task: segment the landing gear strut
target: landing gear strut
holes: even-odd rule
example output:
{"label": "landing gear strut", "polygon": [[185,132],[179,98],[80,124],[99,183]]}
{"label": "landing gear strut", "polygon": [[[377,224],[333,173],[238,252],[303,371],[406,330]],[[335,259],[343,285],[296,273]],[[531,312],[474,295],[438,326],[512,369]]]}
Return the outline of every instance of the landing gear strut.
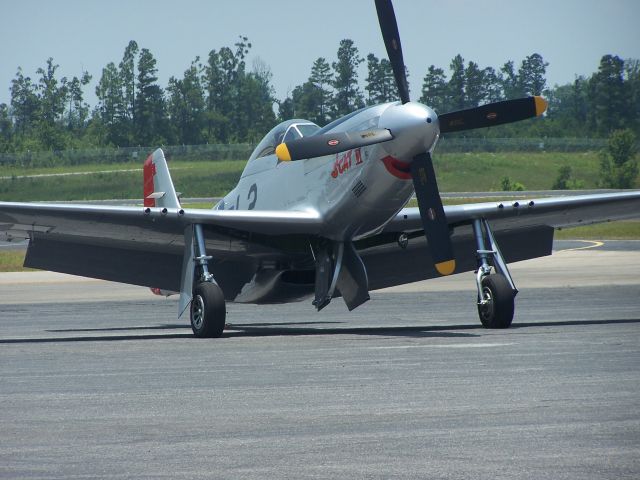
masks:
{"label": "landing gear strut", "polygon": [[[512,323],[514,312],[514,300],[517,290],[488,223],[485,219],[476,219],[473,224],[473,228],[477,244],[478,268],[476,275],[476,280],[478,292],[478,310],[480,321],[485,328],[508,328]],[[489,262],[490,257],[497,273],[491,273],[492,267]],[[486,249],[485,234],[489,241],[490,249]]]}
{"label": "landing gear strut", "polygon": [[[193,224],[192,238],[188,239],[185,234],[185,241],[190,240],[193,247],[187,260],[194,266],[186,275],[190,275],[196,283],[191,299],[190,308],[190,320],[193,332],[196,337],[220,337],[224,331],[226,316],[226,306],[223,292],[214,279],[208,268],[208,261],[212,258],[206,255],[204,237],[201,224]],[[192,283],[187,288],[193,285]]]}

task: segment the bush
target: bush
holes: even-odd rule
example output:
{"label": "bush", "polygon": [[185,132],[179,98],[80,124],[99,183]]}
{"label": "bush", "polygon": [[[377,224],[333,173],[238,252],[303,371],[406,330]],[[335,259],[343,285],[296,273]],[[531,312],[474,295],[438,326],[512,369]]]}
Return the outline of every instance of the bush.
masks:
{"label": "bush", "polygon": [[518,182],[512,182],[510,178],[506,175],[501,181],[501,186],[503,191],[524,191],[525,187],[522,183]]}
{"label": "bush", "polygon": [[607,148],[600,153],[600,173],[601,175],[600,186],[610,188],[634,188],[638,174],[638,166],[636,156],[636,139],[634,133],[629,129],[613,131],[609,137]]}
{"label": "bush", "polygon": [[571,167],[569,165],[560,167],[559,171],[558,176],[555,181],[551,188],[554,190],[575,190],[584,188],[584,182],[580,180],[573,178],[573,172]]}

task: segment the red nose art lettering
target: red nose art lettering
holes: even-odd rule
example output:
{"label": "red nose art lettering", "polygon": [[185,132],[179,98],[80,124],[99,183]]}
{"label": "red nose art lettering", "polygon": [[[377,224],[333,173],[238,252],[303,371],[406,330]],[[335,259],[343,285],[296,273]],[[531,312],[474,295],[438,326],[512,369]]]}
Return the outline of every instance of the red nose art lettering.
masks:
{"label": "red nose art lettering", "polygon": [[[352,166],[356,166],[363,163],[362,156],[360,148],[354,150],[350,150],[342,153],[336,154],[336,160],[335,160],[331,174],[332,177],[335,178],[349,170]],[[353,161],[353,157],[355,157],[355,164]]]}

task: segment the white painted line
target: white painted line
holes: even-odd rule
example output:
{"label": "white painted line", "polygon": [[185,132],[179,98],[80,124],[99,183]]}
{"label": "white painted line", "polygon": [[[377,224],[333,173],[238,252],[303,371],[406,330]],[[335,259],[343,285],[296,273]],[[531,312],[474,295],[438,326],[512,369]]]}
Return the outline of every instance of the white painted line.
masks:
{"label": "white painted line", "polygon": [[425,348],[488,348],[515,345],[515,343],[457,343],[455,344],[442,344],[434,345],[430,344],[418,345],[405,345],[393,346],[371,347],[366,349],[376,350],[395,349]]}

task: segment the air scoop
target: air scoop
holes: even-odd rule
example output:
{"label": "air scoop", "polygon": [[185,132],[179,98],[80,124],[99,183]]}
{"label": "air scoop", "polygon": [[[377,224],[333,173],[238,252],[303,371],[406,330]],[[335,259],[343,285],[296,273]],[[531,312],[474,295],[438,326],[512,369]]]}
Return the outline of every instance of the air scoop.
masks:
{"label": "air scoop", "polygon": [[404,104],[397,104],[389,106],[380,116],[378,127],[389,130],[395,139],[382,145],[390,156],[400,159],[409,159],[423,152],[432,150],[439,136],[439,125],[437,116],[433,110],[426,106],[419,103],[411,102]]}

